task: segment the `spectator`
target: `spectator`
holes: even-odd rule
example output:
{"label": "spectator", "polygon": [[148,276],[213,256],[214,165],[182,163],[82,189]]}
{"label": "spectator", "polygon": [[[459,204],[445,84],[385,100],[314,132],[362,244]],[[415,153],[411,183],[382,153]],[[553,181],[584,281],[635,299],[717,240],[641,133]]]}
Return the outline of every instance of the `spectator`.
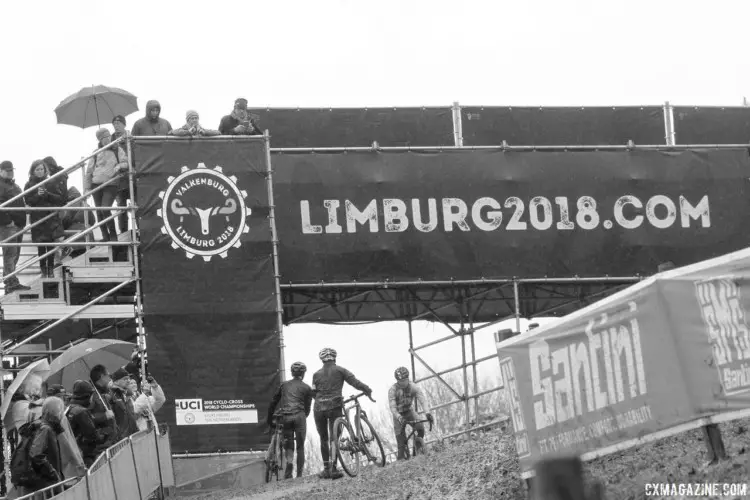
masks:
{"label": "spectator", "polygon": [[[40,224],[31,229],[33,243],[47,243],[63,241],[64,237],[63,228],[59,212],[32,211],[30,219],[32,224],[52,214],[52,216]],[[66,196],[60,191],[60,184],[55,182],[47,182],[25,196],[26,205],[33,207],[59,207],[64,205]],[[41,259],[39,263],[43,278],[54,278],[54,267],[56,256],[61,260],[67,255],[60,248],[56,249],[51,246],[39,245],[37,248],[39,257],[50,251],[55,250],[55,252]],[[49,172],[43,160],[36,160],[32,163],[29,173],[29,180],[25,187],[26,191],[46,180],[49,176]]]}
{"label": "spectator", "polygon": [[[21,188],[14,182],[14,167],[11,161],[3,161],[0,165],[0,204],[4,203],[22,193]],[[26,226],[26,212],[16,211],[1,211],[0,216],[0,241],[5,240]],[[20,247],[3,247],[3,275],[7,276],[14,272],[20,256]],[[30,288],[21,284],[17,276],[12,276],[4,280],[5,293],[8,294],[20,291],[29,290]],[[23,198],[20,198],[9,205],[13,207],[24,207]],[[22,243],[22,234],[13,239],[8,243]]]}
{"label": "spectator", "polygon": [[37,419],[41,416],[43,400],[42,395],[42,378],[37,374],[33,373],[27,376],[27,377],[19,391],[12,396],[11,400],[12,404],[11,413],[14,428],[17,432],[23,424]]}
{"label": "spectator", "polygon": [[64,478],[61,451],[58,440],[60,435],[64,432],[61,422],[63,417],[64,403],[60,398],[51,397],[46,399],[42,408],[42,415],[37,425],[39,426],[34,437],[29,450],[29,456],[34,470],[37,474],[38,479],[34,489],[36,491],[58,483]]}
{"label": "spectator", "polygon": [[67,418],[83,458],[84,463],[87,468],[92,465],[100,453],[107,449],[106,437],[98,432],[91,413],[89,409],[94,407],[95,403],[92,398],[95,389],[88,381],[78,380],[73,385],[73,393],[67,413]]}
{"label": "spectator", "polygon": [[134,413],[134,409],[128,394],[128,387],[130,383],[130,375],[124,368],[120,368],[112,374],[112,407],[115,417],[115,421],[119,430],[117,441],[121,440],[135,433],[139,430]]}
{"label": "spectator", "polygon": [[[60,422],[63,429],[62,433],[58,434],[58,442],[62,467],[62,473],[65,478],[82,477],[86,472],[86,467],[70,423],[67,417],[61,418]],[[65,406],[68,396],[65,388],[61,385],[53,385],[47,389],[47,398],[54,397],[63,401],[63,406]]]}
{"label": "spectator", "polygon": [[[84,180],[84,191],[88,192],[113,179],[121,173],[127,171],[127,159],[125,153],[119,145],[115,145],[100,152],[89,160]],[[93,193],[94,204],[98,207],[111,207],[117,195],[117,184],[112,183]],[[114,219],[99,226],[103,236],[102,241],[117,241],[117,236]],[[111,143],[111,134],[107,129],[101,128],[95,133],[98,140],[98,149],[102,148]],[[100,223],[112,213],[105,208],[96,212]]]}
{"label": "spectator", "polygon": [[[64,170],[63,168],[59,166],[54,158],[49,156],[42,160],[47,167],[50,177]],[[68,188],[68,174],[66,173],[57,178],[51,182],[56,182],[60,185],[58,191],[67,194]],[[65,201],[67,204],[67,195]]]}
{"label": "spectator", "polygon": [[172,129],[171,124],[166,120],[160,117],[161,106],[157,100],[149,100],[146,105],[146,116],[138,120],[134,125],[131,132],[131,136],[166,136]]}
{"label": "spectator", "polygon": [[158,429],[158,425],[155,418],[154,413],[160,409],[166,400],[163,390],[153,377],[149,377],[149,379],[143,386],[143,392],[139,391],[137,382],[131,378],[128,386],[133,412],[136,418],[136,422],[139,430],[144,431],[149,430],[149,423],[153,428]]}
{"label": "spectator", "polygon": [[[127,207],[127,202],[130,198],[130,183],[128,175],[123,175],[117,185],[116,205],[122,208]],[[116,115],[112,122],[115,132],[112,136],[112,141],[116,141],[121,137],[129,137],[130,133],[126,129],[126,119],[121,115]],[[128,211],[123,211],[117,218],[120,233],[126,232],[129,226],[128,221]],[[127,159],[127,147],[124,142],[119,145],[125,153]]]}
{"label": "spectator", "polygon": [[228,115],[224,116],[220,122],[219,131],[221,135],[263,135],[257,126],[258,116],[251,113],[247,110],[247,100],[243,98],[238,98],[235,102],[233,111]]}
{"label": "spectator", "polygon": [[201,136],[215,136],[220,134],[218,130],[204,129],[199,122],[199,114],[193,110],[189,110],[186,114],[186,124],[179,128],[171,131],[170,135],[185,137],[188,136],[194,137]]}
{"label": "spectator", "polygon": [[101,437],[101,446],[103,450],[116,443],[119,433],[115,419],[115,415],[112,409],[112,394],[111,392],[112,380],[106,368],[102,365],[95,365],[90,372],[90,378],[93,383],[95,389],[91,398],[91,405],[89,409],[96,428]]}

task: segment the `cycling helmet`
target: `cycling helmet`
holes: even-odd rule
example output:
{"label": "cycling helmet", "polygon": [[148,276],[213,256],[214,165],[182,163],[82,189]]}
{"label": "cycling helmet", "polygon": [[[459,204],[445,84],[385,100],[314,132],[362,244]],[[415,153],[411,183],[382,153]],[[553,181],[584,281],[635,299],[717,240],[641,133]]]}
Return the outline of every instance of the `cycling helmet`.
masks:
{"label": "cycling helmet", "polygon": [[400,367],[395,370],[394,375],[396,379],[397,380],[401,380],[408,379],[409,377],[409,370],[405,367]]}
{"label": "cycling helmet", "polygon": [[320,359],[324,362],[329,361],[335,361],[336,357],[337,357],[337,353],[334,349],[330,348],[324,348],[320,351],[319,355]]}
{"label": "cycling helmet", "polygon": [[305,364],[301,362],[296,362],[291,365],[291,372],[292,376],[302,376],[305,374],[306,370],[307,369]]}

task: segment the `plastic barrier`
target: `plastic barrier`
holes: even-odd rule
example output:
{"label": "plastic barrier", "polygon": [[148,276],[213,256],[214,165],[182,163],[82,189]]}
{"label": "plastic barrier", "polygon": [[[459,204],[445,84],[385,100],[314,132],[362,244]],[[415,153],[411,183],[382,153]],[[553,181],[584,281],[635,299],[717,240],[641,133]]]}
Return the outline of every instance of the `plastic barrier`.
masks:
{"label": "plastic barrier", "polygon": [[101,499],[138,500],[151,498],[158,492],[158,498],[162,498],[175,489],[175,484],[168,430],[163,434],[153,430],[139,432],[115,444],[99,457],[88,470],[86,476],[68,479],[45,489],[17,498],[17,500],[85,500]]}

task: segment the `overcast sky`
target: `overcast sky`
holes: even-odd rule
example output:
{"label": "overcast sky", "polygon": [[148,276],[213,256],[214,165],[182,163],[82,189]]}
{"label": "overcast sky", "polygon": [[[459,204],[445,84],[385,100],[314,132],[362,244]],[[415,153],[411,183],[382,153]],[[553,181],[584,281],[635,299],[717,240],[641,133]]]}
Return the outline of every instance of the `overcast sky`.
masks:
{"label": "overcast sky", "polygon": [[[95,148],[95,127],[84,130],[57,124],[53,110],[63,98],[90,84],[113,85],[137,94],[141,110],[127,117],[129,128],[143,113],[147,99],[160,99],[163,115],[175,128],[183,124],[186,110],[197,109],[205,126],[215,128],[239,95],[248,98],[250,106],[336,107],[450,105],[453,101],[476,105],[656,105],[668,100],[679,105],[741,105],[743,95],[750,95],[750,70],[747,53],[747,26],[750,2],[740,0],[703,2],[654,0],[540,1],[343,0],[250,2],[217,0],[96,2],[79,0],[22,2],[5,0],[0,7],[0,160],[13,160],[22,186],[32,160],[51,155],[66,167]],[[288,363],[300,358],[315,366],[319,348],[330,344],[346,355],[340,360],[383,393],[391,381],[395,365],[408,363],[405,324],[338,328],[299,325],[287,329]],[[433,356],[444,366],[458,363],[456,342]],[[427,326],[420,334],[424,340],[447,334],[445,328]],[[366,345],[367,357],[356,354]],[[492,350],[491,336],[483,348]]]}

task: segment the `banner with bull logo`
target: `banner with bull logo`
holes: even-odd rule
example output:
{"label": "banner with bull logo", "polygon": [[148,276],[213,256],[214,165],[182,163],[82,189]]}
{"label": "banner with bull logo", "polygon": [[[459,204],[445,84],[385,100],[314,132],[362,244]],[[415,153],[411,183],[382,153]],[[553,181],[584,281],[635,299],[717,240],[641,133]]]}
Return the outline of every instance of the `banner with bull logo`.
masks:
{"label": "banner with bull logo", "polygon": [[499,362],[522,471],[528,476],[535,461],[546,454],[574,452],[588,459],[714,422],[750,416],[750,249],[742,251],[657,275],[547,326],[498,343]]}
{"label": "banner with bull logo", "polygon": [[[280,355],[276,321],[275,295],[266,146],[264,139],[189,139],[137,138],[132,146],[137,170],[137,200],[141,245],[141,275],[150,372],[164,387],[168,401],[157,417],[172,426],[172,447],[175,452],[242,451],[266,447],[268,439],[261,428],[267,406],[278,383]],[[175,406],[176,401],[202,401],[200,412]]]}

